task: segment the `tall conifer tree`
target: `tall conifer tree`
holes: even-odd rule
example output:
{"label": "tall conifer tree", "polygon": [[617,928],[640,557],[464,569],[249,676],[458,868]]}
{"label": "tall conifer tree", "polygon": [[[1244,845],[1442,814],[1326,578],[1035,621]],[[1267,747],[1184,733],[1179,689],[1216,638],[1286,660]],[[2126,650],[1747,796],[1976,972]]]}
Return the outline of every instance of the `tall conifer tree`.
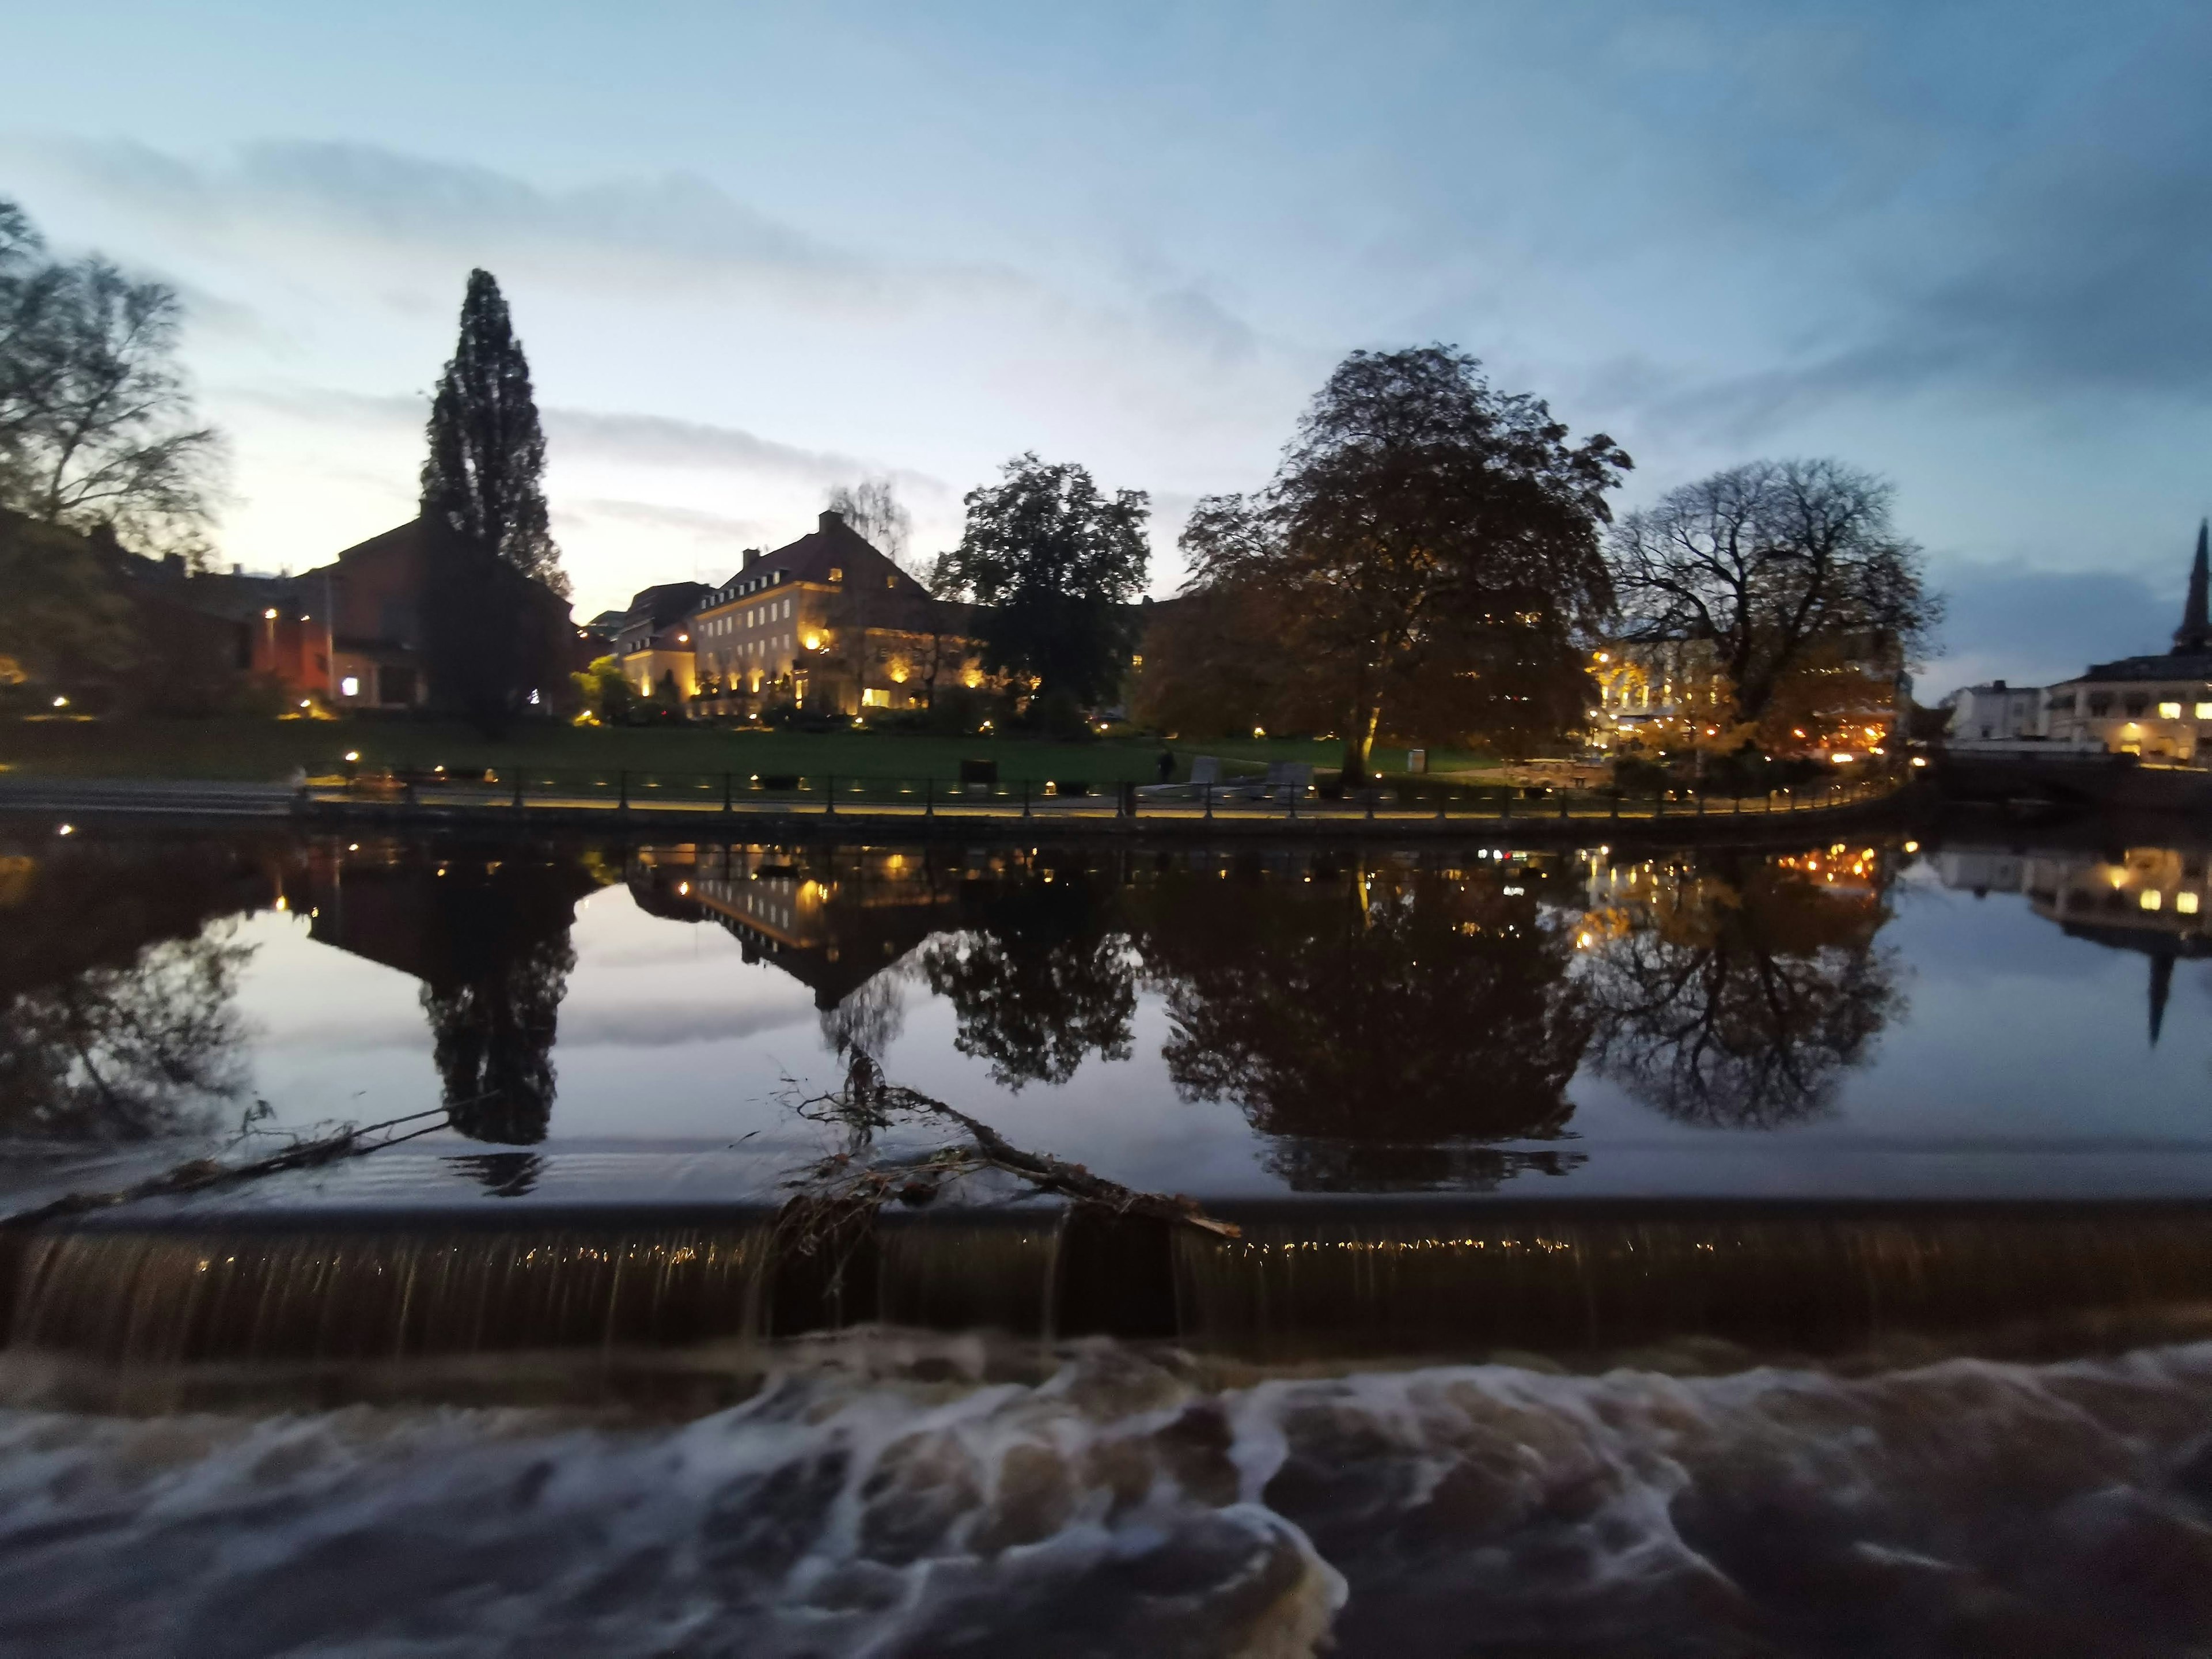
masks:
{"label": "tall conifer tree", "polygon": [[477,268],[470,274],[455,355],[445,367],[428,424],[429,448],[422,475],[423,516],[522,574],[540,580],[565,597],[570,590],[551,533],[542,483],[546,447],[525,355],[513,329],[507,307],[491,273]]}

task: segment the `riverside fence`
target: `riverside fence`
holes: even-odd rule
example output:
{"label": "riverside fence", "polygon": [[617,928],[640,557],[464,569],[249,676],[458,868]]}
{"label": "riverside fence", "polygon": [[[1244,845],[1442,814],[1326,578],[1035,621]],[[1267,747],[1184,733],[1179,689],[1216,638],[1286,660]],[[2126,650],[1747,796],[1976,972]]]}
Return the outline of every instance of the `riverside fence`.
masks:
{"label": "riverside fence", "polygon": [[1582,823],[1755,817],[1828,811],[1882,800],[1897,792],[1900,781],[1887,774],[1816,780],[1760,792],[1682,786],[1644,793],[1410,778],[1341,790],[1232,779],[1212,784],[1138,785],[1059,778],[993,781],[854,775],[606,769],[496,769],[463,775],[436,769],[309,781],[298,793],[304,805],[393,812],[422,810],[480,817],[579,813],[693,817],[1046,819],[1065,823],[1223,822],[1322,827],[1370,822]]}

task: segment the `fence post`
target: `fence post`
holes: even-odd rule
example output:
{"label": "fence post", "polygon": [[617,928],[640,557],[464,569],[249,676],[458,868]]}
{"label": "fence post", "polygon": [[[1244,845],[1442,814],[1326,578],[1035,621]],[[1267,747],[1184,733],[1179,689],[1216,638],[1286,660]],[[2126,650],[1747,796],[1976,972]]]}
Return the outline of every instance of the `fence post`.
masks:
{"label": "fence post", "polygon": [[833,774],[825,775],[825,816],[835,816],[836,811],[835,795],[835,777]]}
{"label": "fence post", "polygon": [[925,778],[925,817],[933,817],[933,778]]}
{"label": "fence post", "polygon": [[1204,793],[1204,817],[1207,821],[1213,817],[1212,792],[1213,787],[1210,782],[1200,786]]}
{"label": "fence post", "polygon": [[1294,783],[1286,785],[1285,794],[1288,809],[1287,815],[1289,821],[1295,822],[1297,815],[1297,800],[1300,787]]}
{"label": "fence post", "polygon": [[1365,818],[1371,822],[1375,816],[1376,799],[1380,790],[1370,779],[1367,786],[1365,794]]}
{"label": "fence post", "polygon": [[519,769],[514,776],[512,804],[514,808],[519,811],[524,807],[524,775]]}
{"label": "fence post", "polygon": [[1663,817],[1665,787],[1662,786],[1655,789],[1655,799],[1653,817],[1655,820]]}
{"label": "fence post", "polygon": [[1512,785],[1503,786],[1501,795],[1501,810],[1499,815],[1501,825],[1510,822],[1512,808]]}
{"label": "fence post", "polygon": [[[1559,818],[1562,822],[1568,821],[1571,817],[1571,799],[1567,790],[1562,789],[1559,799]],[[1618,813],[1618,796],[1614,801],[1614,811],[1616,817]]]}
{"label": "fence post", "polygon": [[1030,796],[1031,787],[1030,781],[1024,777],[1022,787],[1022,809],[1021,815],[1024,819],[1032,817]]}
{"label": "fence post", "polygon": [[1440,788],[1437,797],[1437,817],[1439,822],[1447,821],[1446,796]]}
{"label": "fence post", "polygon": [[723,810],[726,815],[733,811],[733,778],[731,773],[726,771],[724,775]]}
{"label": "fence post", "polygon": [[618,769],[618,811],[626,811],[629,805],[628,769]]}

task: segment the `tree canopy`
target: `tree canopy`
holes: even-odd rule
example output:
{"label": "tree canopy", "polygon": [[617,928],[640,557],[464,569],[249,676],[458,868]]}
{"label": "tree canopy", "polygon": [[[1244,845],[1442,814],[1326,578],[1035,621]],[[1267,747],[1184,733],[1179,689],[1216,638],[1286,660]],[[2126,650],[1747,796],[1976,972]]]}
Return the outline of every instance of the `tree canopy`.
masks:
{"label": "tree canopy", "polygon": [[215,430],[198,423],[185,375],[176,360],[183,311],[173,289],[157,281],[133,280],[97,254],[64,264],[47,259],[37,229],[16,204],[0,198],[0,507],[39,522],[85,532],[105,526],[140,550],[199,553],[222,471],[224,449]]}
{"label": "tree canopy", "polygon": [[1628,639],[1711,641],[1743,718],[1757,720],[1785,692],[1790,678],[1854,637],[1869,652],[1894,651],[1901,665],[1921,647],[1941,616],[1941,601],[1925,587],[1921,550],[1896,532],[1892,521],[1893,487],[1884,480],[1832,459],[1752,462],[1675,489],[1650,507],[1625,516],[1607,537],[1607,560]]}
{"label": "tree canopy", "polygon": [[496,281],[488,270],[471,270],[462,307],[458,345],[441,377],[428,424],[428,452],[422,474],[422,512],[471,545],[491,553],[519,573],[539,580],[565,597],[569,589],[551,533],[543,483],[546,449],[527,362]]}
{"label": "tree canopy", "polygon": [[1192,566],[1188,591],[1281,610],[1285,625],[1276,647],[1299,667],[1297,699],[1323,698],[1345,738],[1345,775],[1358,780],[1382,722],[1409,731],[1501,738],[1514,746],[1573,725],[1584,702],[1577,635],[1610,611],[1613,597],[1598,535],[1609,516],[1605,499],[1632,461],[1603,434],[1575,445],[1540,398],[1492,388],[1474,358],[1445,345],[1352,354],[1336,368],[1309,408],[1273,480],[1255,498],[1211,497],[1194,512],[1182,542]]}
{"label": "tree canopy", "polygon": [[942,594],[969,598],[985,608],[979,617],[985,669],[1032,683],[1040,699],[1058,698],[1089,706],[1111,696],[1121,684],[1128,647],[1121,611],[1141,593],[1147,565],[1147,494],[1124,489],[1108,500],[1080,465],[1044,463],[1032,452],[1006,462],[1001,483],[972,489],[964,499],[968,519],[962,542],[939,561],[934,584]]}

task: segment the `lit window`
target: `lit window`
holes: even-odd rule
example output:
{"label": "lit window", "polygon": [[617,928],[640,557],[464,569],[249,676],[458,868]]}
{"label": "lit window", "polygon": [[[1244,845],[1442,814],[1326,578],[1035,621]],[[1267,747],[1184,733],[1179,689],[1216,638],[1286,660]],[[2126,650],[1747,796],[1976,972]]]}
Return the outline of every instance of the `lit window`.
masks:
{"label": "lit window", "polygon": [[349,698],[358,697],[360,691],[360,682],[357,677],[347,676],[341,680],[341,691],[343,696]]}
{"label": "lit window", "polygon": [[2195,915],[2198,913],[2200,901],[2198,893],[2186,890],[2176,894],[2176,909],[2180,915]]}
{"label": "lit window", "polygon": [[2162,702],[2158,706],[2158,714],[2160,718],[2171,720],[2179,719],[2181,715],[2181,704],[2177,702]]}
{"label": "lit window", "polygon": [[2194,711],[2195,718],[2201,720],[2212,720],[2212,702],[2199,701],[2196,703]]}
{"label": "lit window", "polygon": [[2140,908],[2146,911],[2154,911],[2160,909],[2162,904],[2162,894],[2156,890],[2144,890],[2139,895]]}
{"label": "lit window", "polygon": [[828,580],[833,583],[842,582],[842,572],[841,568],[832,567],[828,573]]}

